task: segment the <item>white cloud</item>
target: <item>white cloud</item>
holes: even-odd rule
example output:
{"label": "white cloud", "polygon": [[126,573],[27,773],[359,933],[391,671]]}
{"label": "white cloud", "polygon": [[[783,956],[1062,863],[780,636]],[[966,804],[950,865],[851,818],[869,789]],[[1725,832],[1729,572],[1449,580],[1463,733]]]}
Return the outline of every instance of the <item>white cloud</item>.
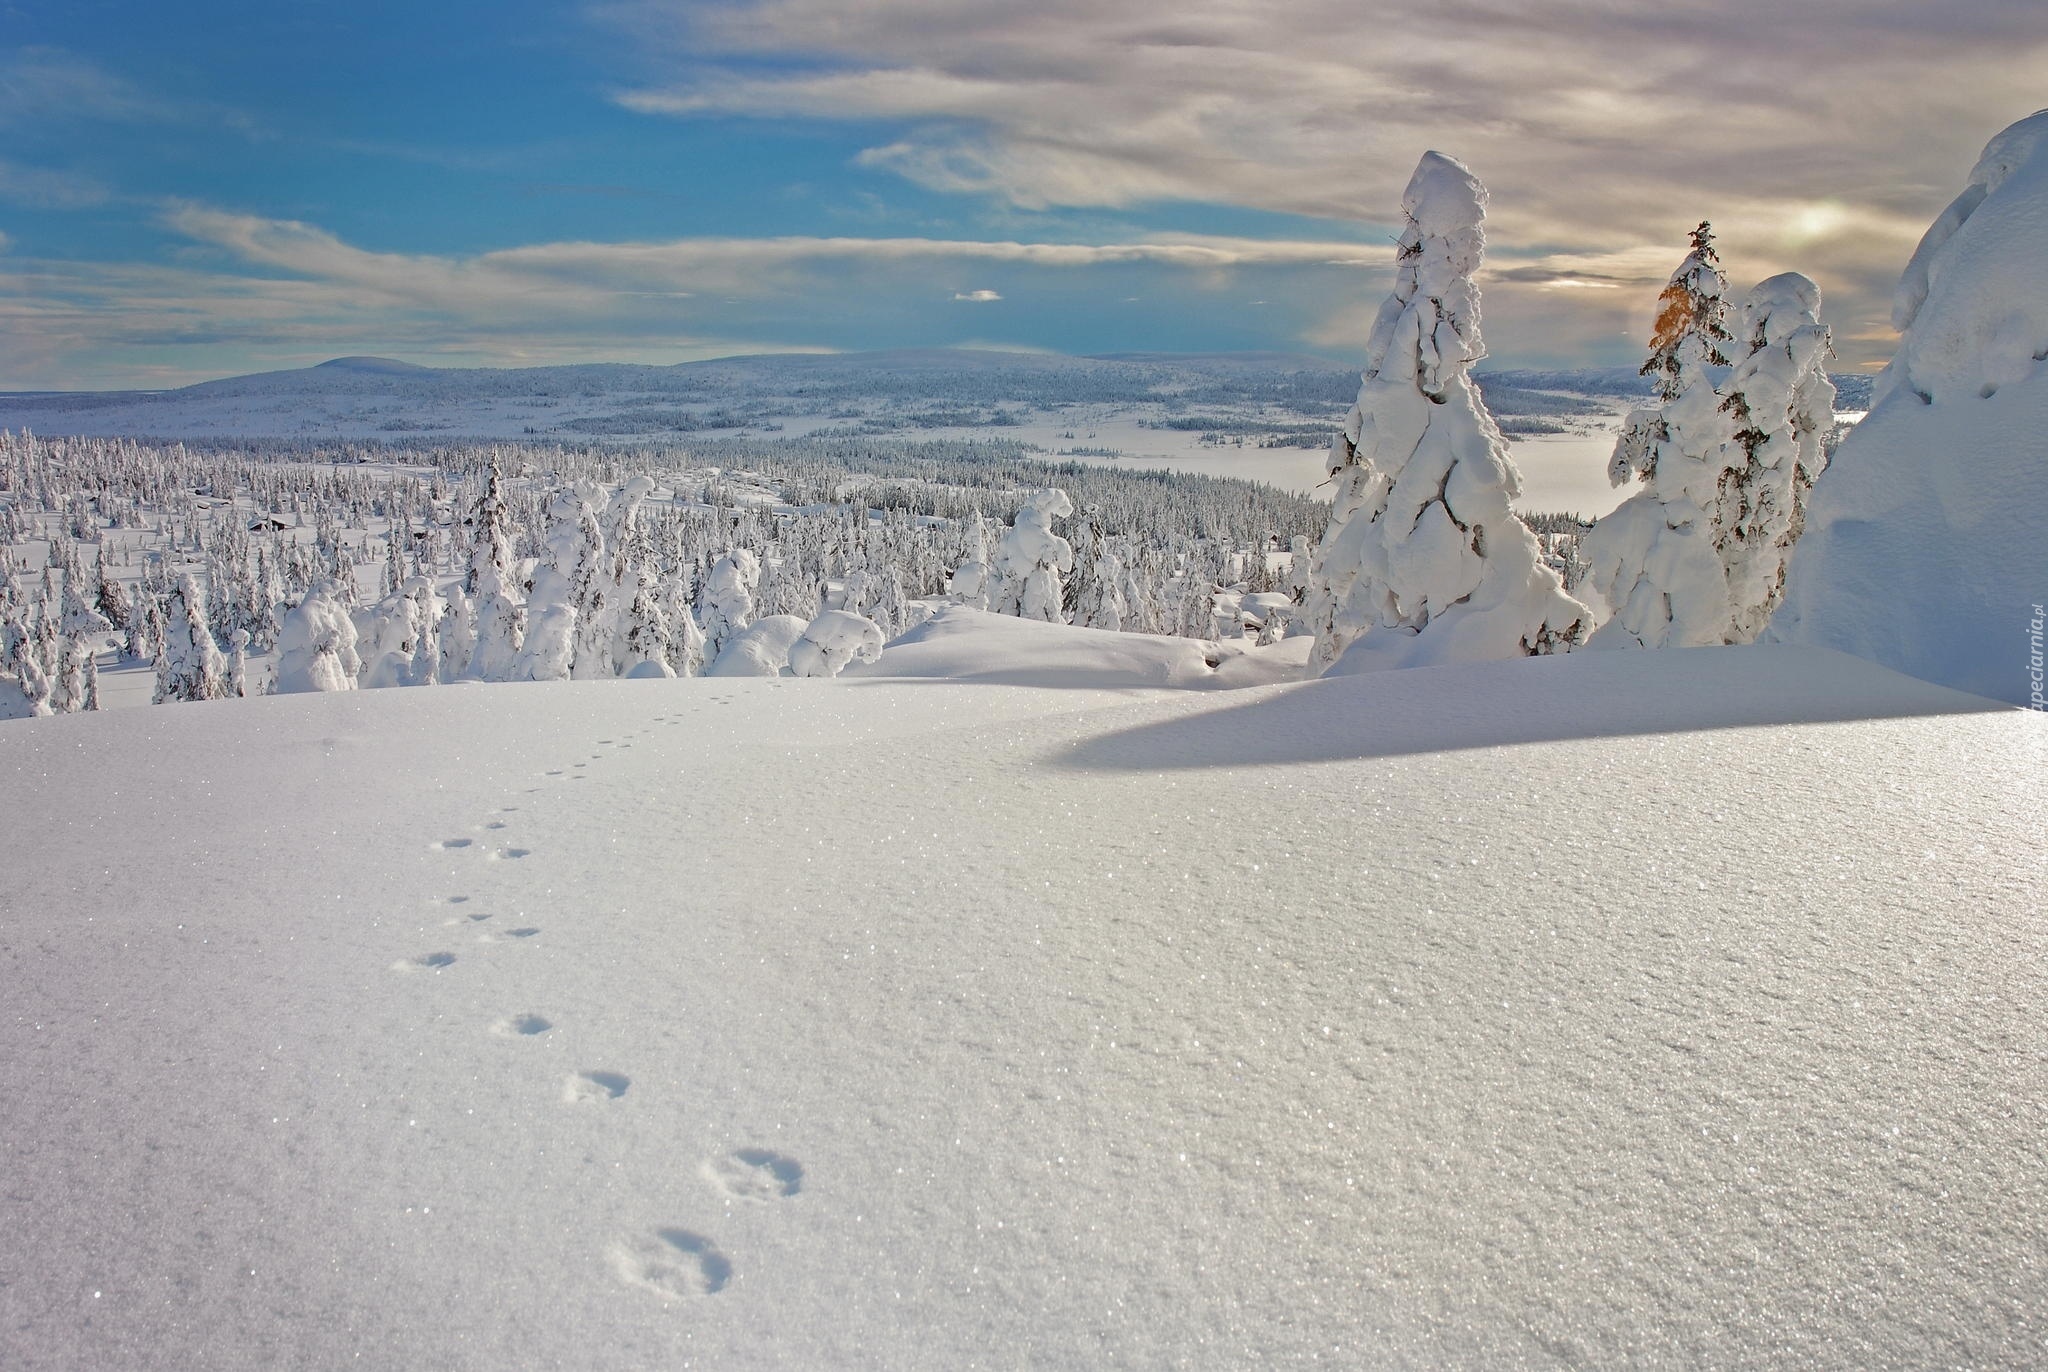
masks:
{"label": "white cloud", "polygon": [[1426,7],[1389,0],[1293,0],[1281,6],[1230,0],[946,0],[635,0],[614,9],[653,52],[669,52],[672,76],[619,96],[627,107],[652,113],[884,121],[900,126],[859,159],[938,191],[987,195],[1026,209],[1182,200],[1386,223],[1419,153],[1437,147],[1463,158],[1493,188],[1492,246],[1505,258],[1655,250],[1668,273],[1697,219],[1714,219],[1733,273],[1745,282],[1791,266],[1813,273],[1854,318],[1872,312],[1869,284],[1894,273],[1992,132],[2037,107],[2048,32],[2037,2],[1966,0],[1932,9],[1921,0],[1722,0],[1709,16],[1646,0],[1451,0]]}
{"label": "white cloud", "polygon": [[23,165],[0,158],[0,200],[39,209],[80,209],[102,204],[111,198],[107,188],[88,177],[72,172]]}
{"label": "white cloud", "polygon": [[1033,295],[1066,292],[1083,306],[1123,295],[1134,273],[1166,274],[1175,284],[1161,299],[1222,287],[1243,270],[1286,274],[1326,265],[1347,282],[1382,276],[1391,249],[1336,241],[1270,241],[1220,236],[1162,235],[1140,243],[1067,243],[899,238],[708,238],[646,243],[549,242],[467,256],[379,252],[357,246],[318,226],[178,202],[161,209],[162,224],[189,240],[174,266],[10,258],[0,276],[0,369],[20,386],[163,384],[192,379],[184,364],[164,360],[196,354],[223,359],[207,373],[288,365],[351,352],[380,352],[451,364],[680,359],[824,345],[864,346],[874,317],[894,316],[906,343],[949,340],[943,303],[999,301],[1004,292],[973,278],[1001,271],[997,286],[1031,273]]}

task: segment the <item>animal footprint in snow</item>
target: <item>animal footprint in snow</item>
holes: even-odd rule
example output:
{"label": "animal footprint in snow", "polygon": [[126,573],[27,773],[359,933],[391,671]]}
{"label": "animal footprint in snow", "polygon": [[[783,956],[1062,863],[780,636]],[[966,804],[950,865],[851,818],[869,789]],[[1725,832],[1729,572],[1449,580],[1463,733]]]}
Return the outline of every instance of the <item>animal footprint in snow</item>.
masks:
{"label": "animal footprint in snow", "polygon": [[607,1072],[589,1071],[571,1075],[565,1082],[562,1097],[564,1102],[571,1104],[600,1103],[621,1098],[631,1083],[625,1075]]}
{"label": "animal footprint in snow", "polygon": [[720,1292],[731,1280],[731,1264],[709,1239],[682,1229],[662,1229],[651,1235],[616,1241],[608,1252],[613,1269],[621,1279],[671,1299],[700,1297]]}
{"label": "animal footprint in snow", "polygon": [[705,1163],[700,1171],[706,1180],[733,1200],[763,1201],[795,1195],[802,1189],[803,1168],[795,1159],[764,1149],[747,1148]]}
{"label": "animal footprint in snow", "polygon": [[530,854],[531,850],[520,848],[505,848],[491,855],[496,859],[507,860],[514,860],[521,859]]}
{"label": "animal footprint in snow", "polygon": [[491,1027],[491,1031],[498,1036],[511,1038],[537,1036],[547,1033],[554,1027],[550,1021],[538,1014],[524,1013],[499,1019]]}
{"label": "animal footprint in snow", "polygon": [[479,935],[479,942],[504,942],[524,940],[538,935],[541,931],[538,927],[529,926],[493,932],[486,932]]}
{"label": "animal footprint in snow", "polygon": [[436,972],[452,964],[457,958],[452,952],[431,952],[401,960],[393,965],[393,970],[404,972]]}
{"label": "animal footprint in snow", "polygon": [[435,849],[448,851],[466,849],[474,843],[473,839],[465,837],[459,837],[440,841],[430,846]]}
{"label": "animal footprint in snow", "polygon": [[482,826],[485,830],[502,830],[508,827],[507,823],[503,821],[491,821]]}

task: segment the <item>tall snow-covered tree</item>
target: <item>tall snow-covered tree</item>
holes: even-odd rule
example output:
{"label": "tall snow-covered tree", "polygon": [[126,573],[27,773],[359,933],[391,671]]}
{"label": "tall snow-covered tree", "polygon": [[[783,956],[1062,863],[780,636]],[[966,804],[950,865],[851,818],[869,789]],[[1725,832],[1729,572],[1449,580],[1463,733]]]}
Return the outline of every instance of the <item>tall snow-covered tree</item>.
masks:
{"label": "tall snow-covered tree", "polygon": [[188,574],[179,577],[167,601],[163,648],[158,659],[154,702],[218,700],[226,697],[225,662],[206,623],[205,600],[194,578]]}
{"label": "tall snow-covered tree", "polygon": [[750,549],[734,547],[714,564],[705,578],[700,594],[702,614],[701,625],[706,642],[706,657],[714,661],[731,640],[752,622],[755,614],[754,593],[759,577],[759,559]]}
{"label": "tall snow-covered tree", "polygon": [[1426,152],[1402,197],[1406,227],[1399,244],[1396,288],[1375,319],[1359,396],[1332,448],[1329,470],[1337,485],[1332,518],[1317,555],[1307,613],[1317,637],[1309,668],[1320,675],[1359,645],[1358,667],[1412,665],[1565,651],[1582,640],[1591,617],[1543,563],[1533,535],[1510,509],[1521,479],[1468,371],[1485,353],[1480,331],[1480,300],[1472,278],[1482,256],[1485,190],[1468,169],[1451,157]]}
{"label": "tall snow-covered tree", "polygon": [[500,469],[494,460],[474,520],[474,548],[465,585],[472,595],[476,639],[464,675],[489,681],[511,680],[515,676],[524,628],[524,608],[514,571],[513,539],[516,531],[502,491]]}
{"label": "tall snow-covered tree", "polygon": [[1718,539],[1716,514],[1735,441],[1736,419],[1723,405],[1715,371],[1728,363],[1727,284],[1714,253],[1708,224],[1695,229],[1692,248],[1661,294],[1648,359],[1640,370],[1656,380],[1659,404],[1634,410],[1625,422],[1609,464],[1609,478],[1616,486],[1639,480],[1643,488],[1598,522],[1580,546],[1589,571],[1585,585],[1608,606],[1609,615],[1591,641],[1597,647],[1700,646],[1727,642],[1735,613]]}
{"label": "tall snow-covered tree", "polygon": [[474,606],[460,584],[452,584],[446,591],[446,603],[436,624],[436,635],[438,642],[438,679],[443,683],[458,681],[467,675],[476,644],[476,627]]}
{"label": "tall snow-covered tree", "polygon": [[1072,516],[1074,508],[1068,493],[1057,488],[1036,491],[1027,496],[996,551],[994,567],[1000,578],[989,607],[999,613],[1050,622],[1063,622],[1063,576],[1074,568],[1072,544],[1052,531],[1052,520]]}
{"label": "tall snow-covered tree", "polygon": [[569,485],[557,492],[548,509],[549,525],[544,552],[535,567],[527,608],[527,637],[515,675],[521,680],[556,680],[575,674],[588,676],[609,675],[609,662],[599,663],[607,647],[591,629],[605,615],[608,580],[601,527],[587,490]]}
{"label": "tall snow-covered tree", "polygon": [[1804,526],[1807,498],[1827,459],[1825,444],[1833,423],[1835,389],[1825,370],[1832,348],[1829,331],[1819,322],[1820,290],[1808,277],[1787,272],[1760,283],[1746,296],[1741,309],[1741,340],[1749,349],[1722,387],[1723,407],[1739,425],[1732,438],[1740,457],[1725,461],[1715,516],[1716,541],[1727,571],[1733,614],[1728,642],[1754,642],[1782,598],[1787,560]]}

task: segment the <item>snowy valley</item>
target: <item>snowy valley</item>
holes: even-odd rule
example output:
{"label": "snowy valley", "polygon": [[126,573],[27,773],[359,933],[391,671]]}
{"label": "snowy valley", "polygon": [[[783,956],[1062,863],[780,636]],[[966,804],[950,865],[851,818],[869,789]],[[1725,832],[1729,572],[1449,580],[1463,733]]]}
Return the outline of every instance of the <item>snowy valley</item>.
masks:
{"label": "snowy valley", "polygon": [[10,873],[0,926],[0,1364],[11,1367],[889,1367],[2029,1366],[2048,1350],[2048,745],[2041,672],[2048,515],[2039,436],[2048,399],[2048,113],[2000,134],[1905,272],[1899,357],[1875,383],[1830,376],[1819,289],[1795,272],[1735,291],[1702,223],[1666,289],[1646,374],[1477,372],[1485,187],[1456,159],[1428,153],[1408,187],[1395,283],[1358,371],[1287,357],[780,356],[671,367],[440,372],[362,358],[163,393],[0,399],[1,694],[0,809]]}

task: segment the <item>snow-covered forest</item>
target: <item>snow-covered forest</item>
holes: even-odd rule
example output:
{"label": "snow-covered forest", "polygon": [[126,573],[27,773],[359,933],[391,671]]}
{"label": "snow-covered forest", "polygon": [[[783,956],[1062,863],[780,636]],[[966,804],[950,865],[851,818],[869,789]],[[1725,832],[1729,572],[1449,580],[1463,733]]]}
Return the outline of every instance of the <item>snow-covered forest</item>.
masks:
{"label": "snow-covered forest", "polygon": [[[33,712],[95,708],[100,671],[148,666],[160,680],[153,699],[203,699],[271,690],[285,628],[298,607],[319,596],[334,655],[356,665],[316,679],[374,686],[623,674],[659,663],[678,676],[716,669],[721,652],[755,620],[854,611],[891,639],[949,601],[963,567],[982,568],[971,602],[1001,601],[1013,516],[1052,481],[1066,492],[1052,605],[1034,603],[1034,614],[1091,627],[1202,638],[1287,631],[1295,540],[1314,537],[1326,518],[1315,502],[1251,482],[1030,461],[1010,444],[795,441],[729,445],[749,466],[711,465],[703,453],[495,445],[439,448],[251,448],[0,434],[0,611],[8,636],[8,673]],[[525,651],[526,624],[555,604],[575,611],[577,652]],[[473,603],[484,575],[503,602],[487,615]],[[723,670],[762,670],[742,654]],[[485,624],[507,641],[477,644]]]}
{"label": "snow-covered forest", "polygon": [[[546,433],[425,443],[379,397],[380,376],[471,393],[524,383],[338,366],[332,383],[384,439],[0,434],[0,716],[0,815],[12,862],[0,905],[0,1363],[10,1367],[1148,1367],[2027,1366],[2039,1361],[2048,1288],[2048,738],[2042,640],[2048,585],[2048,111],[1995,137],[1903,270],[1896,356],[1862,396],[1831,377],[1827,302],[1801,272],[1743,273],[1704,219],[1673,250],[1637,370],[1482,374],[1489,190],[1463,161],[1429,152],[1406,183],[1391,287],[1336,402],[1281,366],[1257,399],[1178,361],[1171,404],[1141,363],[1031,365],[1039,406],[1076,384],[1260,445],[1327,407],[1326,501],[1258,481],[1072,460],[1019,436],[987,365],[934,363],[963,402],[920,426],[931,377],[865,400],[830,360],[794,363],[844,415],[806,434],[670,406],[667,436],[602,432],[611,393]],[[1593,474],[1618,502],[1596,519],[1526,508],[1519,462],[1549,420],[1600,428]],[[710,413],[725,405],[712,369],[650,379]],[[298,380],[221,383],[271,401]],[[182,403],[124,397],[121,422]]]}

